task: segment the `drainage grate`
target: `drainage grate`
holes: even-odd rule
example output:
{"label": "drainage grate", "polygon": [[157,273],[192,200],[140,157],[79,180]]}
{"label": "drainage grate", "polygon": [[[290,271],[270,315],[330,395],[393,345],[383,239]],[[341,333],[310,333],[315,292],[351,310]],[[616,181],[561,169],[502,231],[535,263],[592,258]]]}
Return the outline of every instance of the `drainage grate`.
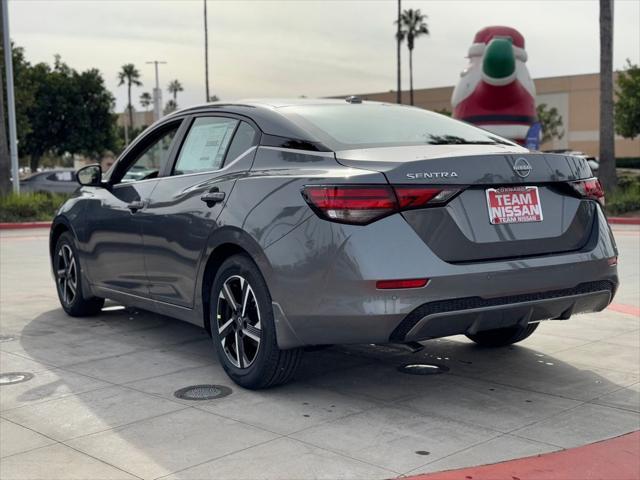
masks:
{"label": "drainage grate", "polygon": [[229,387],[218,385],[193,385],[195,386],[190,386],[177,390],[174,394],[174,396],[181,399],[197,401],[215,399],[221,398],[229,395],[233,392]]}
{"label": "drainage grate", "polygon": [[15,340],[15,337],[10,335],[0,335],[0,343],[1,343],[7,342]]}
{"label": "drainage grate", "polygon": [[0,374],[0,385],[8,385],[20,383],[25,382],[33,378],[33,374],[25,372],[9,372]]}
{"label": "drainage grate", "polygon": [[411,363],[413,364],[408,364],[398,367],[398,371],[408,374],[417,375],[432,375],[445,373],[449,371],[449,368],[443,365],[435,364],[423,364]]}

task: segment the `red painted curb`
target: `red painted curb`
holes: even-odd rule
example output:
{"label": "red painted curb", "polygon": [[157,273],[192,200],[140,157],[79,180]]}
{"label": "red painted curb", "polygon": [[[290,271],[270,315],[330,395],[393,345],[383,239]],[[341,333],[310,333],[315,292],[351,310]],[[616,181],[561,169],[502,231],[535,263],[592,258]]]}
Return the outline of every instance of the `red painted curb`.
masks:
{"label": "red painted curb", "polygon": [[640,430],[632,433],[611,439],[571,449],[498,463],[494,464],[409,477],[409,480],[503,480],[509,479],[532,480],[637,480],[640,476]]}
{"label": "red painted curb", "polygon": [[615,303],[611,303],[607,308],[608,309],[621,313],[627,314],[640,317],[640,308],[632,305],[620,304]]}
{"label": "red painted curb", "polygon": [[21,229],[43,228],[47,228],[51,226],[51,222],[23,222],[19,223],[0,223],[0,230]]}
{"label": "red painted curb", "polygon": [[640,225],[640,217],[610,217],[607,219],[610,224],[637,225]]}

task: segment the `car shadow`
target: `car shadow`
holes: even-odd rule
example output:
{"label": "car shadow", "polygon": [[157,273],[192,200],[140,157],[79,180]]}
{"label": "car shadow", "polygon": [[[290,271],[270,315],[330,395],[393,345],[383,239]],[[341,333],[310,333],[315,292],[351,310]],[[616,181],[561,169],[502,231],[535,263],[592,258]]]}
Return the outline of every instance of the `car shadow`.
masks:
{"label": "car shadow", "polygon": [[[17,339],[4,345],[2,349],[32,360],[35,377],[28,382],[2,387],[3,395],[8,395],[9,419],[13,410],[25,405],[43,405],[46,401],[97,389],[124,388],[148,395],[151,402],[175,402],[175,410],[205,403],[176,400],[171,393],[190,384],[212,383],[230,387],[234,391],[227,399],[238,398],[245,402],[287,401],[287,397],[294,398],[280,422],[301,417],[303,406],[325,395],[331,395],[332,404],[352,398],[367,404],[364,408],[395,407],[421,412],[421,402],[448,406],[441,415],[473,409],[473,418],[495,416],[495,407],[490,400],[495,388],[508,389],[515,402],[567,401],[567,407],[590,401],[615,391],[622,392],[637,380],[633,375],[579,366],[563,361],[543,349],[526,347],[526,343],[498,349],[481,348],[459,337],[423,342],[424,349],[414,354],[397,345],[366,345],[338,346],[308,349],[292,384],[260,392],[247,391],[232,383],[221,368],[208,335],[199,327],[153,313],[110,305],[99,316],[88,318],[71,318],[59,309],[44,312],[27,323]],[[156,443],[169,440],[154,440],[138,433],[132,426],[138,419],[123,419],[90,394],[75,395],[80,417],[95,416],[87,432],[65,431],[60,425],[75,421],[61,416],[49,421],[49,428],[74,447],[101,458],[98,437],[108,430],[136,452],[142,452],[150,464],[132,472],[142,476],[158,476],[185,468],[182,455],[168,455]],[[407,364],[433,364],[447,367],[445,373],[434,375],[408,375],[397,368]],[[194,464],[216,456],[211,452],[199,454],[202,440],[196,433],[192,441],[186,437],[179,447],[193,452]],[[128,461],[117,448],[103,459],[127,470]],[[265,440],[261,438],[238,443],[239,450]],[[226,416],[224,411],[216,411],[213,399],[207,404],[217,415]],[[71,374],[90,380],[85,385]],[[340,420],[329,416],[324,423]],[[259,424],[266,432],[274,430]],[[182,409],[175,414],[188,415]],[[530,408],[523,403],[518,409]],[[128,409],[124,403],[117,408]],[[477,394],[480,401],[472,402]]]}

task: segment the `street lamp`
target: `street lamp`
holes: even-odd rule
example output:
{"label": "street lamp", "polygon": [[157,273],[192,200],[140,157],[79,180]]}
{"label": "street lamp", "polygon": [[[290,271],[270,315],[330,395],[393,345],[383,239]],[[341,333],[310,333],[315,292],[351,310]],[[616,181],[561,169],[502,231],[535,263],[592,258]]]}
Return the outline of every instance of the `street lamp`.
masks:
{"label": "street lamp", "polygon": [[162,115],[162,91],[159,85],[159,80],[158,65],[168,63],[165,61],[161,61],[155,60],[153,61],[147,61],[146,64],[153,64],[155,67],[155,87],[153,90],[154,112],[154,122],[160,119]]}
{"label": "street lamp", "polygon": [[[4,53],[7,94],[7,111],[9,127],[9,138],[11,166],[13,187],[14,193],[19,193],[20,188],[19,179],[18,149],[17,144],[17,134],[15,110],[15,101],[13,77],[12,48],[9,31],[8,6],[8,0],[1,0],[2,26],[3,31]],[[4,123],[4,118],[1,125]]]}

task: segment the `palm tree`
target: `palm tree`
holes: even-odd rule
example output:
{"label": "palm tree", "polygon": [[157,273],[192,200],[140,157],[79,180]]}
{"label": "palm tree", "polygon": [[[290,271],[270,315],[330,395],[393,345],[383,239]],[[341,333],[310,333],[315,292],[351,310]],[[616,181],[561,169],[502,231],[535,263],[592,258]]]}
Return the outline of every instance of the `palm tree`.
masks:
{"label": "palm tree", "polygon": [[169,99],[167,102],[163,111],[163,115],[167,115],[177,110],[177,104],[174,99]]}
{"label": "palm tree", "polygon": [[167,88],[169,93],[172,94],[174,103],[177,107],[177,93],[183,91],[185,91],[184,90],[179,80],[175,79],[175,80],[171,81],[168,86]]}
{"label": "palm tree", "polygon": [[402,12],[400,21],[401,27],[399,32],[400,42],[406,38],[409,51],[410,86],[410,104],[414,105],[413,84],[412,54],[414,47],[415,39],[423,35],[429,35],[428,25],[425,20],[428,16],[421,14],[420,9],[407,9]]}
{"label": "palm tree", "polygon": [[615,161],[614,124],[613,103],[613,65],[612,60],[613,26],[612,18],[613,14],[613,0],[600,0],[600,129],[599,148],[600,166],[598,174],[606,191],[611,192],[617,185],[617,179]]}
{"label": "palm tree", "polygon": [[132,85],[138,86],[142,86],[142,82],[139,80],[140,74],[136,67],[132,64],[124,64],[121,70],[118,74],[119,81],[118,86],[123,86],[126,82],[127,86],[128,96],[128,103],[127,107],[129,114],[129,126],[133,129],[133,109],[131,101],[131,89]]}
{"label": "palm tree", "polygon": [[140,101],[141,106],[147,111],[148,111],[148,107],[153,103],[153,99],[150,93],[149,92],[145,92],[141,94],[139,99]]}

